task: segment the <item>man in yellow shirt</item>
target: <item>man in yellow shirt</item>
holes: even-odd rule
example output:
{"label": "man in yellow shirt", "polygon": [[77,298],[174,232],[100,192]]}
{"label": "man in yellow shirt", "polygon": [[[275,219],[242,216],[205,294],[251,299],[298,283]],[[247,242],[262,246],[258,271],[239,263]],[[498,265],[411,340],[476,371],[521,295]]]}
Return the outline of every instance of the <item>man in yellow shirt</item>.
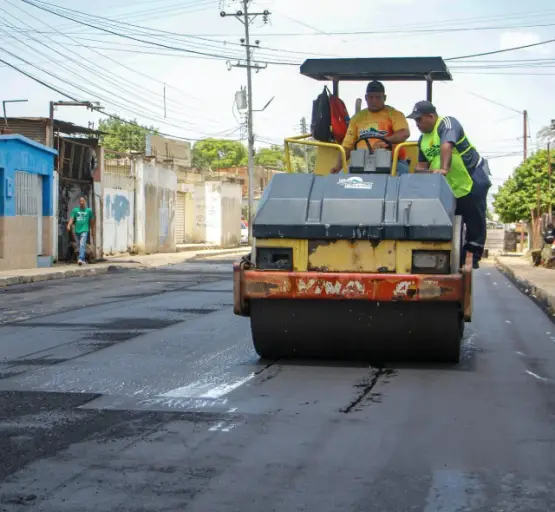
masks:
{"label": "man in yellow shirt", "polygon": [[[347,132],[342,144],[348,160],[352,150],[368,147],[364,141],[359,142],[356,148],[355,143],[360,137],[372,135],[380,136],[393,145],[393,151],[396,145],[409,139],[410,133],[408,123],[403,113],[385,104],[386,97],[384,85],[376,80],[368,84],[365,97],[367,102],[368,108],[357,113],[351,118]],[[403,148],[399,152],[398,174],[408,173],[408,165],[406,161],[406,153]],[[368,142],[373,149],[388,147],[385,142],[377,139],[369,139]],[[342,161],[340,155],[336,164],[330,172],[336,174],[342,170]]]}

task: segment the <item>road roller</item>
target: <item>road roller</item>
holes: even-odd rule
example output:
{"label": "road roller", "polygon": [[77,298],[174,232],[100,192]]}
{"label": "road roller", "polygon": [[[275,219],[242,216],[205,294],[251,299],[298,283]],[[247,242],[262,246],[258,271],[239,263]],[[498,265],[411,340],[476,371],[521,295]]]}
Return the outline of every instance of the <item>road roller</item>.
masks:
{"label": "road roller", "polygon": [[[464,227],[459,216],[455,215],[456,200],[444,176],[428,172],[415,172],[418,148],[415,140],[373,151],[370,136],[359,139],[348,161],[341,144],[313,140],[309,134],[285,139],[286,172],[275,175],[263,192],[252,224],[252,251],[233,265],[234,314],[250,318],[253,345],[262,359],[313,358],[363,360],[371,363],[406,360],[459,363],[465,323],[472,320],[472,254],[464,255]],[[308,59],[301,67],[301,73],[317,80],[333,81],[333,94],[338,94],[339,81],[402,80],[427,82],[427,98],[431,101],[433,81],[452,79],[442,58]],[[317,152],[314,172],[292,173],[289,158],[289,144],[315,145]],[[407,154],[409,173],[397,174],[400,149]],[[339,174],[330,174],[338,153],[342,155],[343,168]]]}

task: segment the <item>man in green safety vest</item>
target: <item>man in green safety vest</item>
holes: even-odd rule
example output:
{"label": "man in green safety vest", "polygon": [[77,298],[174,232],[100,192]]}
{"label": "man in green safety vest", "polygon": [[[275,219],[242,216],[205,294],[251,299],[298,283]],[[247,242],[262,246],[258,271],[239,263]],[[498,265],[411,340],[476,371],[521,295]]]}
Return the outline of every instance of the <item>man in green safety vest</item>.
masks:
{"label": "man in green safety vest", "polygon": [[488,163],[477,151],[467,138],[463,128],[457,119],[450,116],[442,117],[438,116],[435,106],[426,100],[416,103],[411,114],[405,117],[415,120],[417,126],[422,134],[418,140],[419,154],[416,172],[429,171],[444,175],[457,201],[456,208],[456,215],[461,215],[466,227],[466,241],[464,251],[473,253],[473,268],[479,268],[479,262],[482,256],[486,239],[487,227],[487,196],[491,183]]}

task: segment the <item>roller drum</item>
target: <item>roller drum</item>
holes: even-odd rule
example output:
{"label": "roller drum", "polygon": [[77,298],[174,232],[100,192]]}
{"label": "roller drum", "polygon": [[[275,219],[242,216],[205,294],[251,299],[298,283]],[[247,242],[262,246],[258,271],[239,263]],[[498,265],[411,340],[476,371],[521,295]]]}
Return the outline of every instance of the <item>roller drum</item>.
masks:
{"label": "roller drum", "polygon": [[391,302],[380,302],[327,300],[252,300],[250,306],[251,328],[255,349],[262,358],[274,360],[284,358],[313,358],[362,360],[375,363],[398,360],[420,360],[455,363],[459,361],[464,322],[459,303]]}

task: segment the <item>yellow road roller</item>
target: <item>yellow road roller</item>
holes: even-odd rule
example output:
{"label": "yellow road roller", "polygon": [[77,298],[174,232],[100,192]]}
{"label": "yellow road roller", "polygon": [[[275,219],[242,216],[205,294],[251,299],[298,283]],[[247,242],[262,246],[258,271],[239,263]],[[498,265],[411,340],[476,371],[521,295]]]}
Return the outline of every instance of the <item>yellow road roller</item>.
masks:
{"label": "yellow road roller", "polygon": [[[288,172],[275,175],[264,191],[253,220],[251,253],[234,264],[234,314],[250,318],[254,348],[262,359],[305,358],[350,359],[373,362],[406,359],[459,363],[465,322],[470,322],[472,313],[472,256],[463,254],[464,229],[460,217],[455,215],[456,201],[446,180],[441,174],[414,172],[417,159],[417,142],[406,142],[393,147],[373,150],[370,144],[352,152],[349,163],[340,144],[315,141],[309,134],[285,139]],[[433,80],[452,80],[443,58],[309,59],[301,65],[301,74],[322,81],[331,81],[337,96],[339,81],[401,80],[426,82],[427,98],[431,100]],[[311,173],[293,173],[289,160],[289,147],[291,143],[315,146],[317,151],[315,171]],[[409,172],[399,175],[396,170],[401,148],[410,159]],[[342,156],[343,172],[330,175],[339,151]]]}

